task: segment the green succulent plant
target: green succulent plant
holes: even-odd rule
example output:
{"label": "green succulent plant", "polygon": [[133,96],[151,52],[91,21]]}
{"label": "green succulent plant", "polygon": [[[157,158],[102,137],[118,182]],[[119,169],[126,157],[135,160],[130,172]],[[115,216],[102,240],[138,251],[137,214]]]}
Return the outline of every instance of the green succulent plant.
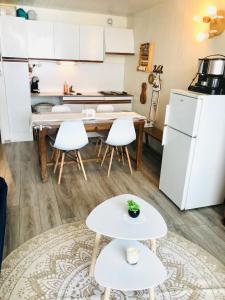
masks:
{"label": "green succulent plant", "polygon": [[138,205],[135,201],[131,200],[128,200],[127,204],[128,202],[128,210],[134,212],[135,213],[140,210],[140,208],[139,203]]}

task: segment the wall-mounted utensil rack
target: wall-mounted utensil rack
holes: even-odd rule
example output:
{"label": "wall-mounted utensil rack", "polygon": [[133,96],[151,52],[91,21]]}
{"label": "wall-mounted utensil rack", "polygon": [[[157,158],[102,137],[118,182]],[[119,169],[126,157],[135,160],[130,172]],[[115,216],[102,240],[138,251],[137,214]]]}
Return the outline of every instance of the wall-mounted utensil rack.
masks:
{"label": "wall-mounted utensil rack", "polygon": [[139,63],[137,69],[139,71],[148,72],[152,71],[152,66],[153,48],[153,44],[149,42],[148,42],[140,45],[139,59]]}

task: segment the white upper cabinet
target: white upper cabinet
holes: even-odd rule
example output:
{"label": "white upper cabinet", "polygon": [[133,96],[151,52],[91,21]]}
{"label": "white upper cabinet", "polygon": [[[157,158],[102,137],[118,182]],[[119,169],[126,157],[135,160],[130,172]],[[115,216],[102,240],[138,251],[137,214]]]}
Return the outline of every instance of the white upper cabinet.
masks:
{"label": "white upper cabinet", "polygon": [[106,29],[105,27],[105,51],[106,53],[125,54],[134,54],[134,38],[133,31],[134,30],[130,29],[107,27]]}
{"label": "white upper cabinet", "polygon": [[79,60],[79,26],[70,24],[56,23],[54,23],[54,51],[55,57],[56,59],[75,60]]}
{"label": "white upper cabinet", "polygon": [[54,59],[54,51],[53,30],[53,23],[44,21],[26,21],[27,25],[28,37],[28,54],[29,58],[39,58]]}
{"label": "white upper cabinet", "polygon": [[80,26],[80,60],[83,61],[103,61],[104,57],[104,52],[103,47],[104,49],[103,36],[103,27],[97,26]]}
{"label": "white upper cabinet", "polygon": [[27,58],[28,55],[27,50],[27,39],[26,26],[26,22],[25,20],[21,18],[17,18],[9,16],[1,16],[0,19],[0,26],[1,48],[1,55],[4,57],[26,58]]}

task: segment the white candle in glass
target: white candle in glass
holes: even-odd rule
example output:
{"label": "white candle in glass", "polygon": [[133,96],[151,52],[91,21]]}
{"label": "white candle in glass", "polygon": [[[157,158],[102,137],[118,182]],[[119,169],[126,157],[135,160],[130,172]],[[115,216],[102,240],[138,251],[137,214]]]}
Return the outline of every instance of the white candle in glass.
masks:
{"label": "white candle in glass", "polygon": [[132,264],[137,264],[140,255],[139,254],[139,250],[135,248],[131,247],[129,247],[128,249],[127,247],[126,254],[127,261],[128,263],[134,265]]}

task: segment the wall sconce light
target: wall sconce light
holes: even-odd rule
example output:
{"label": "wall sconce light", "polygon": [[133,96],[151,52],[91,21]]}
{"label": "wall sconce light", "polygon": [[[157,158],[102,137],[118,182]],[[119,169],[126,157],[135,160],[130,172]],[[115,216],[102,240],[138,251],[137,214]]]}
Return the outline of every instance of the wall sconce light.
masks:
{"label": "wall sconce light", "polygon": [[218,11],[216,7],[212,6],[209,6],[207,10],[207,15],[202,17],[200,16],[194,16],[193,19],[195,22],[199,22],[208,24],[209,25],[209,29],[208,32],[201,32],[196,35],[196,40],[200,42],[204,41],[204,40],[212,38],[217,36],[223,33],[225,29],[225,11],[221,10]]}

